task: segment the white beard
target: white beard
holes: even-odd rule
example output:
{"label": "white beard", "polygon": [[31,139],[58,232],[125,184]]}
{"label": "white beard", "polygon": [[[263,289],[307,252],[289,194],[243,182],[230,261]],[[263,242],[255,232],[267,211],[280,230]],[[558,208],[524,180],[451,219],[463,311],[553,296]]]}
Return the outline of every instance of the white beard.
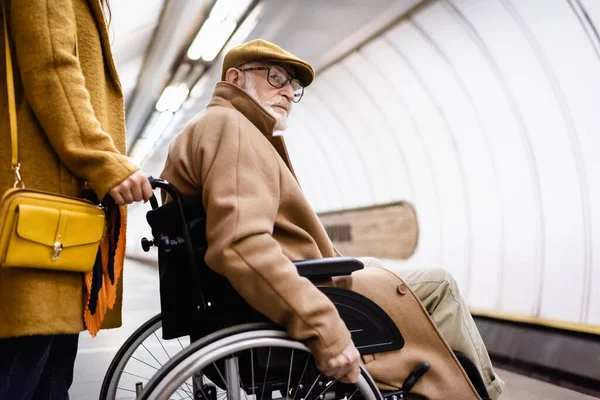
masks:
{"label": "white beard", "polygon": [[287,118],[291,109],[290,110],[286,116],[286,114],[282,114],[274,110],[273,105],[280,104],[285,104],[285,102],[281,101],[279,97],[275,97],[274,99],[264,102],[259,100],[259,97],[255,82],[249,75],[246,75],[246,81],[244,89],[249,95],[253,98],[272,116],[276,119],[276,123],[273,131],[283,131],[287,129]]}

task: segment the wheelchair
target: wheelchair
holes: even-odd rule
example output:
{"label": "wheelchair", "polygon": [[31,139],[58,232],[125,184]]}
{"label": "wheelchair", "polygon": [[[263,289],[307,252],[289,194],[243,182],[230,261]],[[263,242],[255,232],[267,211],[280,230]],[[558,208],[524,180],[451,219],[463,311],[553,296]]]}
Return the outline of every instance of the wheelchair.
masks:
{"label": "wheelchair", "polygon": [[[399,388],[388,390],[381,389],[363,365],[356,385],[344,384],[323,376],[317,369],[311,353],[304,344],[287,336],[284,328],[274,324],[247,304],[223,277],[212,271],[203,261],[206,247],[205,214],[200,198],[183,198],[174,186],[164,180],[149,178],[153,189],[161,189],[169,195],[170,201],[160,207],[154,195],[150,201],[152,209],[146,215],[152,231],[152,240],[142,238],[142,248],[148,252],[153,245],[158,248],[161,313],[147,321],[126,340],[110,364],[101,387],[100,399],[133,399],[264,400],[360,400],[430,399],[420,394],[411,392],[432,367],[426,359],[417,363]],[[346,289],[318,284],[334,277],[348,276],[364,268],[359,260],[346,257],[294,261],[300,275],[314,282],[332,301],[351,333],[354,344],[362,356],[401,350],[406,345],[401,330],[381,308],[367,297]],[[485,385],[475,365],[463,354],[455,352],[458,368],[462,368],[470,383],[474,399],[489,399]]]}

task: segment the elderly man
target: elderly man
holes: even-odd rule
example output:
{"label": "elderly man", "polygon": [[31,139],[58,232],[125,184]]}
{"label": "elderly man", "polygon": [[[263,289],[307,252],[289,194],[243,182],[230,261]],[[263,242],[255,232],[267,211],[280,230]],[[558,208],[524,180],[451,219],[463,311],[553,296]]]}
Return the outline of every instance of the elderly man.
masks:
{"label": "elderly man", "polygon": [[[221,81],[216,85],[212,99],[207,108],[191,121],[171,145],[162,177],[175,185],[184,196],[201,196],[207,215],[207,235],[208,247],[205,260],[210,267],[227,278],[238,292],[256,309],[272,320],[285,326],[292,337],[304,341],[313,353],[319,369],[326,375],[347,382],[357,382],[360,356],[353,344],[347,328],[329,299],[309,281],[299,276],[291,260],[314,259],[339,256],[297,182],[282,136],[272,134],[278,130],[285,130],[293,103],[301,100],[305,89],[314,79],[314,71],[308,63],[266,41],[256,40],[232,49],[224,58]],[[450,346],[465,353],[476,363],[484,378],[490,396],[497,399],[504,383],[494,374],[488,355],[475,325],[451,275],[440,269],[416,269],[395,272],[408,283],[422,302]],[[366,265],[376,265],[378,261],[370,258]]]}

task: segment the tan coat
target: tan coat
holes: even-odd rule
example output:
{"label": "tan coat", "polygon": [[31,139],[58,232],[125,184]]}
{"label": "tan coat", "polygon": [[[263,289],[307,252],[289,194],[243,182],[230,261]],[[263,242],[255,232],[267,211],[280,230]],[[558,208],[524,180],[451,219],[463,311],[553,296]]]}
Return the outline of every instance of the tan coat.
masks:
{"label": "tan coat", "polygon": [[[207,214],[207,230],[208,250],[205,261],[214,270],[227,277],[237,291],[255,308],[274,321],[285,326],[292,337],[305,341],[318,360],[337,355],[350,343],[349,332],[331,302],[308,280],[299,276],[291,261],[339,256],[318,218],[310,206],[296,180],[282,137],[273,135],[274,119],[253,99],[237,86],[222,81],[216,86],[212,100],[204,111],[188,124],[170,146],[166,164],[161,177],[175,185],[184,196],[202,197]],[[366,268],[348,277],[334,279],[334,285],[356,291],[375,301],[400,328],[406,342],[403,350],[364,356],[363,361],[379,386],[384,389],[398,389],[409,374],[421,361],[428,360],[433,367],[411,392],[432,399],[461,400],[478,399],[475,391],[425,309],[411,291],[395,274],[380,268]]]}
{"label": "tan coat", "polygon": [[205,262],[213,269],[228,278],[236,290],[256,309],[274,321],[287,327],[291,336],[305,341],[321,360],[341,353],[350,344],[350,335],[332,303],[308,280],[299,276],[291,260],[311,259],[336,256],[336,252],[318,218],[305,198],[292,171],[282,137],[272,135],[275,120],[258,103],[237,86],[220,81],[216,86],[213,98],[205,111],[187,125],[171,145],[162,177],[172,183],[186,196],[202,196],[207,215],[207,233],[208,249]]}
{"label": "tan coat", "polygon": [[[83,181],[87,180],[100,198],[137,169],[125,157],[125,129],[122,91],[112,58],[107,29],[99,0],[12,0],[8,5],[9,36],[12,47],[18,119],[19,150],[22,174],[26,187],[74,196],[80,196]],[[82,274],[33,270],[0,268],[0,337],[6,337],[36,334],[77,333],[83,329]],[[1,51],[0,78],[0,193],[12,186],[13,177],[10,167],[11,152],[6,87],[5,52]],[[120,326],[121,294],[119,293],[114,312],[108,314],[104,327]],[[79,57],[75,57],[75,29],[77,25]],[[1,44],[4,49],[4,31],[0,30]]]}

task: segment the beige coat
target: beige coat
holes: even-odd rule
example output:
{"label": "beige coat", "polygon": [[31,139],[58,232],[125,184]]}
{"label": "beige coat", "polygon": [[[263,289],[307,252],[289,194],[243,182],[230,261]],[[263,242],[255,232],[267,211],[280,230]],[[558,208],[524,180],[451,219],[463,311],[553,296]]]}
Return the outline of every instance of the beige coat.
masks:
{"label": "beige coat", "polygon": [[256,309],[274,321],[286,326],[291,336],[305,341],[321,360],[339,354],[350,344],[350,335],[332,303],[308,280],[299,276],[291,260],[311,259],[336,256],[336,252],[318,218],[303,195],[291,168],[282,137],[272,135],[275,120],[259,104],[237,86],[220,81],[208,108],[190,123],[171,145],[162,178],[172,182],[184,196],[202,196],[207,215],[207,233],[208,249],[205,262],[213,269],[228,278],[236,290]]}
{"label": "beige coat", "polygon": [[[19,151],[22,176],[27,187],[74,196],[80,196],[83,181],[87,180],[100,198],[138,168],[129,163],[125,155],[125,129],[122,91],[111,54],[108,32],[99,0],[13,0],[8,2],[9,36],[12,48],[18,119]],[[83,329],[82,274],[61,272],[0,268],[0,337],[40,334],[77,333]],[[12,186],[13,176],[10,167],[11,152],[8,116],[4,50],[1,51],[0,72],[0,193]],[[119,290],[117,303],[105,320],[105,327],[119,326],[121,322],[121,295]],[[75,30],[77,26],[78,57],[75,56]],[[0,29],[1,43],[4,49],[4,31]]]}
{"label": "beige coat", "polygon": [[[282,137],[273,135],[274,119],[248,94],[235,85],[221,82],[216,85],[213,97],[207,108],[188,124],[171,145],[162,177],[175,185],[184,196],[202,197],[207,216],[207,230],[208,249],[205,262],[214,270],[227,277],[237,291],[255,308],[274,321],[285,326],[292,337],[305,341],[318,360],[337,355],[351,342],[349,332],[331,302],[308,280],[299,276],[291,261],[339,256],[319,220],[304,196],[296,180]],[[429,360],[433,368],[416,385],[413,392],[433,399],[462,400],[477,399],[475,391],[426,311],[410,290],[395,274],[380,268],[366,268],[348,277],[334,279],[334,284],[361,293],[379,304],[399,327],[406,341],[405,347],[399,351],[375,354],[362,357],[368,370],[381,388],[397,390],[412,370],[422,361]]]}

